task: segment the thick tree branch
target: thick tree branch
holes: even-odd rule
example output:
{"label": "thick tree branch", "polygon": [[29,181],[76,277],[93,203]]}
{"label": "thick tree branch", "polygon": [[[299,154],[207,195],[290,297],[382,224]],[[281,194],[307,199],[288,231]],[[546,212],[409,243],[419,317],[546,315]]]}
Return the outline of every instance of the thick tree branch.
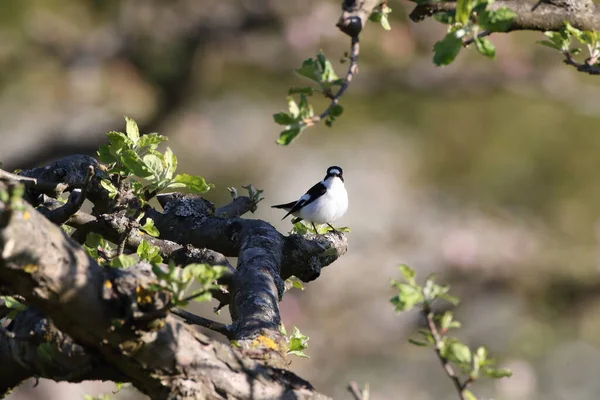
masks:
{"label": "thick tree branch", "polygon": [[[563,28],[565,22],[569,22],[572,26],[582,30],[600,30],[600,8],[590,0],[568,0],[546,1],[504,0],[498,0],[487,6],[492,10],[507,8],[515,12],[516,16],[508,31],[523,30],[546,31],[556,31]],[[440,12],[456,11],[456,1],[429,1],[419,3],[410,14],[410,18],[415,22],[420,22],[425,18]]]}
{"label": "thick tree branch", "polygon": [[[112,366],[124,378],[119,380],[132,382],[136,387],[154,399],[221,399],[324,398],[314,392],[309,384],[289,372],[267,367],[244,356],[245,352],[241,352],[211,340],[170,316],[140,323],[136,316],[163,308],[168,301],[161,292],[149,293],[151,301],[139,301],[137,293],[150,287],[155,279],[148,266],[143,264],[125,270],[100,268],[77,244],[72,241],[57,227],[25,203],[18,204],[19,208],[0,202],[0,216],[13,208],[6,225],[0,232],[0,285],[27,298],[28,303],[52,319],[58,329],[67,334],[86,349],[94,352],[107,364]],[[253,260],[263,260],[259,251],[252,246],[257,242],[242,239],[246,252],[241,270],[251,269]],[[0,190],[6,190],[6,185],[0,181]],[[258,233],[259,241],[265,240],[264,234]],[[252,308],[242,304],[237,310]],[[263,351],[258,347],[254,353]]]}
{"label": "thick tree branch", "polygon": [[124,378],[117,370],[109,366],[99,356],[90,354],[81,346],[76,343],[68,336],[58,330],[50,320],[32,306],[16,315],[7,328],[0,328],[0,394],[4,393],[31,376],[46,378],[58,381],[79,382],[86,380],[104,380],[117,381]]}
{"label": "thick tree branch", "polygon": [[232,289],[233,301],[231,308],[237,338],[255,337],[267,330],[277,336],[280,321],[277,303],[283,292],[283,279],[293,275],[308,281],[318,277],[321,270],[346,252],[346,240],[345,235],[330,233],[309,240],[296,235],[285,237],[269,224],[263,221],[237,218],[225,219],[212,216],[212,206],[199,196],[188,195],[176,197],[164,204],[164,213],[149,209],[145,215],[153,219],[163,238],[183,244],[210,248],[227,256],[238,256],[238,264],[235,287]]}

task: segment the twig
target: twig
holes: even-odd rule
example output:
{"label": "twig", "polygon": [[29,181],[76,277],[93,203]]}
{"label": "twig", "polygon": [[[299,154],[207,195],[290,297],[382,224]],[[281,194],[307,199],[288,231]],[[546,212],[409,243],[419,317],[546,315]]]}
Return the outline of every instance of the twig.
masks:
{"label": "twig", "polygon": [[0,169],[0,179],[8,180],[17,181],[23,184],[28,188],[35,188],[45,193],[52,194],[60,194],[67,189],[68,185],[64,183],[59,183],[48,181],[46,181],[35,178],[23,176],[16,174],[11,173],[4,170]]}
{"label": "twig", "polygon": [[46,201],[38,209],[43,215],[55,224],[59,226],[65,223],[75,214],[79,211],[85,200],[89,189],[91,180],[95,173],[94,167],[90,164],[82,190],[76,189],[72,190],[66,203],[58,207],[56,207],[59,203],[55,200],[45,197]]}
{"label": "twig", "polygon": [[423,308],[423,314],[427,321],[428,328],[434,340],[435,351],[441,363],[444,370],[453,383],[458,393],[460,400],[466,400],[465,391],[472,382],[472,378],[470,378],[463,383],[462,383],[452,367],[449,360],[441,354],[441,343],[442,339],[434,320],[434,314],[429,306],[425,305]]}
{"label": "twig", "polygon": [[350,65],[341,86],[334,96],[330,93],[325,96],[331,99],[331,101],[328,107],[320,115],[305,119],[300,124],[308,127],[313,126],[320,121],[330,115],[332,108],[338,105],[341,97],[348,88],[353,78],[358,72],[358,58],[360,49],[358,36],[353,36],[351,40]]}
{"label": "twig", "polygon": [[364,400],[363,395],[356,382],[352,381],[353,382],[350,382],[347,388],[350,393],[351,393],[354,399],[355,400]]}
{"label": "twig", "polygon": [[493,32],[486,30],[484,30],[473,37],[463,41],[463,46],[466,47],[470,45],[475,42],[476,39],[474,38],[481,38],[487,36],[488,36]]}
{"label": "twig", "polygon": [[579,63],[574,59],[569,51],[563,51],[563,54],[565,57],[564,63],[568,65],[572,66],[578,70],[579,72],[583,72],[587,73],[591,75],[600,75],[600,66],[596,65],[589,61],[586,61],[586,63]]}
{"label": "twig", "polygon": [[182,309],[178,308],[174,308],[170,310],[171,313],[180,317],[187,323],[189,324],[202,326],[222,334],[228,338],[232,339],[234,333],[230,326],[225,324],[208,319],[194,314]]}

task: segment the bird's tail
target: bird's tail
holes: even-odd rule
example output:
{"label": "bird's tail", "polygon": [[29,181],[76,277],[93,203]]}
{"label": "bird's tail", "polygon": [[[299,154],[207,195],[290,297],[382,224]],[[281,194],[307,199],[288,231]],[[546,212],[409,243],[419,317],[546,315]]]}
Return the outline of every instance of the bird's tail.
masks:
{"label": "bird's tail", "polygon": [[285,210],[289,212],[282,218],[282,220],[284,219],[291,214],[291,211],[293,207],[297,204],[297,200],[296,202],[284,203],[286,204],[273,205],[272,208],[284,209]]}
{"label": "bird's tail", "polygon": [[293,202],[282,204],[277,205],[273,205],[272,208],[285,209],[289,210],[290,209],[296,204],[296,201],[293,201]]}

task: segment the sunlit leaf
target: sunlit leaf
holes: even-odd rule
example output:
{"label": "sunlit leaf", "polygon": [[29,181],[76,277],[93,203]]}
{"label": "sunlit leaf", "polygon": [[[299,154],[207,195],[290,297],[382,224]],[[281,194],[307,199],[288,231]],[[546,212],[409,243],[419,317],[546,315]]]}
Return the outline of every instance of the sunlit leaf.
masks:
{"label": "sunlit leaf", "polygon": [[126,125],[126,129],[127,137],[135,144],[137,143],[140,137],[139,133],[139,129],[137,124],[133,119],[126,116],[125,115]]}

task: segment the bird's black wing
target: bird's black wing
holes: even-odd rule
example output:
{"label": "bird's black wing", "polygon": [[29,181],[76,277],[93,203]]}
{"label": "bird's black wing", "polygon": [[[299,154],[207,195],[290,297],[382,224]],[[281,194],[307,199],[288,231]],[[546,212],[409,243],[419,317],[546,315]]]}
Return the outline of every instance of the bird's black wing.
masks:
{"label": "bird's black wing", "polygon": [[321,196],[326,193],[327,189],[322,182],[318,182],[306,192],[306,194],[302,196],[282,219],[282,220],[291,214],[298,211],[303,207],[311,203]]}

